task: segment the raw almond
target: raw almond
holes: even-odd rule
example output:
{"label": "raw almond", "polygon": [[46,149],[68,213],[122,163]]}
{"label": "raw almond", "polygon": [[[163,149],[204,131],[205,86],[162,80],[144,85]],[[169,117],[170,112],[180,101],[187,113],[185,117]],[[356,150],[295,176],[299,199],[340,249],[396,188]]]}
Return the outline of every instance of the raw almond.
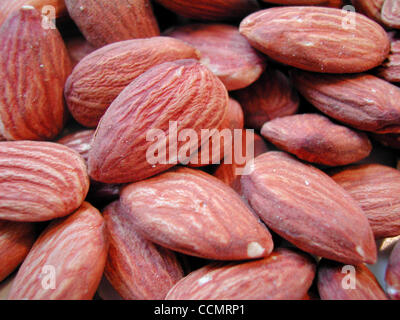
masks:
{"label": "raw almond", "polygon": [[382,7],[381,11],[381,15],[383,23],[387,26],[391,28],[394,28],[399,29],[400,27],[400,4],[398,0],[385,0]]}
{"label": "raw almond", "polygon": [[277,4],[294,6],[315,5],[326,6],[330,7],[341,8],[343,4],[343,0],[262,0],[263,2]]}
{"label": "raw almond", "polygon": [[391,43],[391,47],[390,54],[381,66],[377,70],[377,75],[382,78],[390,82],[394,82],[396,83],[400,82],[400,39],[398,33],[390,33]]}
{"label": "raw almond", "polygon": [[385,0],[351,0],[351,2],[355,8],[357,12],[359,12],[374,20],[379,23],[383,24],[383,23],[381,15],[381,10]]}
{"label": "raw almond", "polygon": [[74,37],[65,40],[66,47],[68,51],[69,55],[71,59],[72,66],[75,67],[79,62],[81,60],[86,56],[94,51],[96,49],[83,37]]}
{"label": "raw almond", "polygon": [[389,262],[387,267],[385,276],[385,280],[387,284],[387,292],[390,298],[394,300],[400,300],[400,240],[394,247],[390,255]]}
{"label": "raw almond", "polygon": [[371,134],[371,137],[383,145],[390,148],[396,149],[400,149],[400,134]]}

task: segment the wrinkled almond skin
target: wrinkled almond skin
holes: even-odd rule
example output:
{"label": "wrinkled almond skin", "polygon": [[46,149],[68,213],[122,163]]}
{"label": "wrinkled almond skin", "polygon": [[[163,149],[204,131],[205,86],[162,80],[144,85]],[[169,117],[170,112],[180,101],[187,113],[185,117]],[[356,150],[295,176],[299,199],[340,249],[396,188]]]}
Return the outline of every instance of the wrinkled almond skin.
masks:
{"label": "wrinkled almond skin", "polygon": [[358,264],[362,262],[375,263],[377,254],[373,234],[365,215],[354,199],[328,176],[314,167],[302,163],[287,154],[280,152],[267,152],[255,158],[253,163],[248,163],[249,175],[243,175],[241,179],[243,193],[251,206],[266,224],[272,230],[301,249],[312,254],[345,263]]}
{"label": "wrinkled almond skin", "polygon": [[327,117],[317,114],[300,114],[279,118],[265,123],[261,130],[261,135],[281,149],[295,155],[300,159],[315,163],[333,166],[340,166],[356,162],[361,160],[368,156],[372,150],[372,146],[366,134],[352,130],[344,126],[333,124]]}
{"label": "wrinkled almond skin", "polygon": [[260,8],[256,0],[197,0],[192,2],[185,0],[155,0],[159,3],[174,12],[185,17],[200,20],[209,20],[213,21],[218,20],[228,20],[242,17]]}
{"label": "wrinkled almond skin", "polygon": [[48,142],[22,141],[0,142],[0,219],[28,222],[49,220],[67,215],[79,208],[86,196],[89,186],[89,181],[84,160],[74,151],[59,144]]}
{"label": "wrinkled almond skin", "polygon": [[236,27],[222,24],[195,24],[177,27],[166,34],[170,36],[184,41],[198,49],[201,55],[201,63],[208,67],[224,84],[228,90],[237,90],[247,87],[258,79],[265,68],[265,58],[259,53],[251,47],[246,38],[241,35]]}
{"label": "wrinkled almond skin", "polygon": [[394,247],[390,255],[389,262],[387,267],[385,276],[385,280],[387,284],[387,292],[390,298],[394,300],[400,300],[400,240]]}
{"label": "wrinkled almond skin", "polygon": [[[190,128],[200,137],[202,129],[218,129],[226,113],[228,102],[228,94],[222,82],[205,67],[195,60],[189,59],[164,63],[152,68],[137,78],[126,88],[122,92],[109,108],[99,123],[89,155],[89,168],[90,176],[95,180],[107,183],[122,183],[139,181],[169,169],[177,163],[173,161],[182,151],[181,147],[185,144],[190,146],[185,150],[192,150],[198,141],[183,142],[173,138],[169,137],[170,122],[177,122],[177,137],[183,129]],[[152,157],[158,152],[151,153],[151,147],[158,148],[164,142],[162,138],[157,142],[149,141],[146,137],[152,128],[163,132],[166,139],[166,156],[163,161],[158,158],[150,159],[145,155]]]}
{"label": "wrinkled almond skin", "polygon": [[391,28],[394,28],[399,29],[400,27],[400,5],[398,1],[399,0],[385,0],[382,7],[381,14],[382,20],[385,25]]}
{"label": "wrinkled almond skin", "polygon": [[262,0],[263,2],[268,3],[296,6],[315,5],[325,6],[337,8],[341,8],[343,4],[343,0]]}
{"label": "wrinkled almond skin", "polygon": [[300,71],[296,71],[291,73],[296,87],[303,96],[313,105],[328,116],[359,130],[368,131],[378,133],[400,133],[400,107],[398,103],[400,100],[400,89],[392,84],[374,76],[366,74],[344,75],[335,75],[319,74]]}
{"label": "wrinkled almond skin", "polygon": [[181,280],[171,289],[166,298],[168,300],[300,300],[305,296],[313,281],[315,274],[315,263],[309,256],[286,249],[276,249],[269,257],[259,260],[247,262],[225,264],[221,263],[214,263],[193,272]]}
{"label": "wrinkled almond skin", "polygon": [[[102,276],[107,256],[108,244],[104,219],[96,208],[85,202],[75,213],[68,217],[53,222],[45,229],[32,248],[19,270],[10,292],[9,299],[14,300],[26,299],[31,300],[88,300],[92,299]],[[54,268],[55,284],[55,289],[46,289],[46,279],[51,273],[42,268],[47,266]]]}
{"label": "wrinkled almond skin", "polygon": [[158,36],[160,32],[149,0],[98,0],[89,2],[85,0],[65,0],[69,14],[81,31],[87,40],[95,47],[101,47],[114,42],[137,38],[146,38]]}
{"label": "wrinkled almond skin", "polygon": [[355,276],[354,288],[350,287],[351,283],[346,279],[352,276],[346,268],[344,270],[345,265],[324,259],[320,261],[318,268],[318,288],[319,294],[322,300],[388,300],[383,290],[376,279],[373,273],[363,264],[356,266],[350,266],[355,268],[354,276]]}
{"label": "wrinkled almond skin", "polygon": [[390,33],[391,41],[391,47],[390,54],[381,66],[377,70],[377,75],[382,78],[390,82],[396,83],[400,82],[400,41],[399,34],[395,33]]}
{"label": "wrinkled almond skin", "polygon": [[366,164],[368,165],[351,166],[333,174],[332,178],[350,194],[359,204],[367,217],[376,238],[392,237],[400,234],[400,172],[396,169],[378,164]]}
{"label": "wrinkled almond skin", "polygon": [[275,118],[291,115],[297,112],[299,105],[299,98],[297,93],[293,87],[290,81],[281,71],[268,67],[267,69],[255,83],[244,89],[236,91],[233,94],[236,99],[241,103],[245,113],[245,122],[247,127],[254,128],[259,130],[265,122],[269,121]]}
{"label": "wrinkled almond skin", "polygon": [[63,89],[65,81],[71,69],[71,63],[63,41],[57,29],[46,29],[42,27],[42,15],[32,7],[27,6],[12,14],[3,24],[0,29],[0,77],[2,81],[0,88],[0,133],[8,140],[48,140],[54,138],[63,128],[66,115],[63,98]]}
{"label": "wrinkled almond skin", "polygon": [[0,282],[4,280],[9,274],[11,274],[26,257],[36,238],[35,228],[32,223],[25,223],[0,220]]}
{"label": "wrinkled almond skin", "polygon": [[73,67],[75,67],[79,62],[81,60],[86,56],[94,51],[96,49],[83,37],[74,37],[65,40],[65,44],[69,54]]}
{"label": "wrinkled almond skin", "polygon": [[258,219],[248,208],[236,192],[214,177],[201,171],[187,168],[179,168],[147,180],[128,185],[121,192],[121,207],[128,215],[140,234],[147,239],[172,250],[199,257],[218,260],[239,260],[257,258],[267,256],[271,253],[273,246],[271,235]]}
{"label": "wrinkled almond skin", "polygon": [[103,213],[106,223],[108,236],[110,244],[105,270],[105,274],[108,280],[121,297],[127,300],[157,300],[164,299],[166,295],[173,285],[183,277],[183,271],[175,255],[172,251],[158,246],[146,240],[137,233],[129,220],[126,216],[119,208],[119,203],[115,202],[106,207]]}
{"label": "wrinkled almond skin", "polygon": [[311,7],[280,7],[259,11],[245,18],[240,25],[240,31],[254,47],[276,61],[305,70],[326,73],[353,73],[366,71],[380,65],[389,53],[389,40],[385,31],[380,25],[360,14],[354,12],[355,18],[354,28],[349,28],[344,23],[346,12],[335,8]]}
{"label": "wrinkled almond skin", "polygon": [[154,37],[149,39],[139,39],[129,40],[112,44],[99,49],[85,57],[79,63],[68,78],[65,87],[65,98],[69,109],[73,117],[81,124],[87,127],[96,127],[100,119],[110,105],[122,91],[127,86],[136,78],[152,67],[162,63],[179,59],[198,59],[198,54],[197,50],[190,46],[179,40],[167,37]]}
{"label": "wrinkled almond skin", "polygon": [[379,23],[383,24],[382,18],[381,15],[381,11],[383,4],[386,0],[351,0],[352,5],[355,7],[356,11],[363,14]]}

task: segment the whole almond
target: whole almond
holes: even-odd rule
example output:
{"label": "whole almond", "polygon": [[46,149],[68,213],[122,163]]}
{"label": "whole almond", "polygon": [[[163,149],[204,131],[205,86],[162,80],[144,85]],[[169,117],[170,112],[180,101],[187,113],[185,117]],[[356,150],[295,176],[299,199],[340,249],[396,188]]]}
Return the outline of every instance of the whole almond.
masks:
{"label": "whole almond", "polygon": [[391,28],[394,28],[399,29],[400,27],[400,4],[398,0],[385,0],[382,7],[381,11],[381,15],[383,23],[387,26]]}
{"label": "whole almond", "polygon": [[394,247],[390,255],[389,262],[387,267],[385,276],[385,280],[387,284],[387,292],[390,298],[394,300],[400,300],[400,240]]}
{"label": "whole almond", "polygon": [[240,26],[240,31],[256,49],[260,50],[271,58],[279,62],[302,69],[310,71],[328,73],[352,73],[365,71],[380,65],[389,53],[389,39],[384,29],[373,21],[358,13],[351,13],[354,20],[352,25],[345,24],[345,19],[349,12],[334,8],[310,7],[288,7],[272,8],[256,12],[243,20]]}
{"label": "whole almond", "polygon": [[12,14],[2,25],[0,29],[0,77],[2,81],[0,88],[0,133],[8,140],[46,140],[54,138],[62,130],[65,120],[66,112],[63,100],[63,87],[71,68],[69,57],[63,41],[57,29],[46,29],[42,27],[42,15],[31,6],[24,6],[18,11]]}
{"label": "whole almond", "polygon": [[249,174],[242,176],[241,181],[244,195],[253,209],[272,230],[301,249],[315,255],[346,263],[352,263],[357,264],[362,262],[375,263],[377,254],[373,234],[371,228],[365,215],[357,203],[350,195],[323,172],[309,165],[303,164],[287,154],[280,152],[268,152],[257,157],[245,167]]}
{"label": "whole almond", "polygon": [[267,256],[272,252],[273,245],[270,233],[250,210],[235,191],[214,177],[201,171],[187,168],[180,168],[143,181],[131,184],[124,188],[121,193],[121,201],[122,209],[127,213],[140,234],[147,239],[160,245],[179,252],[204,258],[219,260],[238,260],[256,258]]}
{"label": "whole almond", "polygon": [[356,11],[363,14],[379,23],[383,24],[382,18],[381,15],[381,10],[385,0],[351,0],[352,5],[355,7]]}
{"label": "whole almond", "polygon": [[315,274],[315,264],[309,256],[286,249],[278,249],[268,257],[260,260],[246,262],[225,264],[221,263],[214,263],[193,272],[181,280],[171,289],[166,298],[168,300],[281,300],[300,300],[305,296],[313,281]]}
{"label": "whole almond", "polygon": [[0,142],[0,219],[19,221],[45,221],[70,214],[80,206],[85,198],[89,187],[89,181],[84,160],[74,151],[62,145],[50,142],[17,141],[13,142]]}
{"label": "whole almond", "polygon": [[377,75],[382,78],[390,82],[394,82],[396,83],[400,82],[400,41],[399,34],[395,33],[390,33],[391,41],[391,49],[389,55],[382,65],[377,69]]}
{"label": "whole almond", "polygon": [[261,130],[262,136],[283,150],[289,152],[306,161],[325,165],[336,166],[344,165],[356,162],[368,156],[372,150],[372,146],[366,134],[352,130],[346,127],[332,123],[327,117],[317,114],[300,114],[275,119],[264,124]]}
{"label": "whole almond", "polygon": [[73,117],[81,124],[88,127],[95,127],[109,106],[122,91],[127,86],[137,77],[152,67],[162,63],[179,59],[198,59],[198,52],[192,47],[179,40],[167,37],[154,37],[149,39],[138,39],[123,41],[109,45],[97,50],[83,58],[75,68],[72,73],[68,78],[65,87],[65,98],[69,109]]}

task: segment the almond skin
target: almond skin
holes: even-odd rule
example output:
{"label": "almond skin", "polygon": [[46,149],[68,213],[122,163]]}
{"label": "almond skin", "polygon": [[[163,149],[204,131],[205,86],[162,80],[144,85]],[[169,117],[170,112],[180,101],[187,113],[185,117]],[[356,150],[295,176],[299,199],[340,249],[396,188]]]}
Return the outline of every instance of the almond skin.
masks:
{"label": "almond skin", "polygon": [[[222,82],[205,67],[195,60],[188,59],[164,63],[149,70],[137,78],[127,87],[122,92],[109,108],[99,123],[89,155],[89,168],[90,176],[95,180],[107,183],[122,183],[139,181],[166,170],[175,165],[174,160],[184,144],[189,144],[188,151],[199,141],[182,142],[169,137],[170,122],[177,121],[177,136],[184,129],[189,128],[197,132],[197,137],[201,137],[201,129],[218,129],[226,113],[228,102],[228,94]],[[146,140],[146,136],[151,129],[157,129],[164,132],[167,141],[165,162],[154,160],[158,164],[151,165],[146,156],[150,147],[155,146],[155,142]],[[161,138],[157,146],[162,143]]]}
{"label": "almond skin", "polygon": [[379,23],[383,24],[382,18],[381,15],[381,10],[385,0],[351,0],[352,5],[355,7],[356,11],[363,14]]}
{"label": "almond skin", "polygon": [[400,100],[400,88],[374,76],[366,74],[344,75],[335,75],[319,74],[300,71],[296,71],[291,73],[296,87],[303,96],[313,105],[328,116],[357,129],[365,131],[369,131],[377,133],[400,133],[400,107],[398,103]]}
{"label": "almond skin", "polygon": [[391,41],[391,47],[389,55],[382,65],[377,69],[377,75],[382,78],[390,82],[394,82],[396,83],[400,82],[400,38],[398,33],[390,33]]}
{"label": "almond skin", "polygon": [[225,264],[221,263],[214,263],[193,272],[176,284],[170,291],[167,296],[166,300],[300,300],[305,296],[313,281],[315,274],[315,264],[309,256],[286,249],[278,249],[269,256],[269,257],[255,261]]}
{"label": "almond skin", "polygon": [[83,37],[74,37],[65,40],[66,47],[70,56],[73,67],[75,67],[79,62],[81,60],[86,56],[94,51],[96,49]]}
{"label": "almond skin", "polygon": [[399,29],[400,27],[400,8],[398,0],[385,0],[382,7],[381,14],[382,20],[385,25],[391,28],[394,28]]}
{"label": "almond skin", "polygon": [[380,25],[362,15],[355,13],[355,21],[354,28],[344,26],[346,16],[343,10],[333,8],[313,7],[286,7],[272,8],[256,12],[244,19],[240,25],[240,31],[249,41],[253,46],[273,59],[284,64],[310,71],[328,73],[352,73],[365,71],[380,65],[389,53],[389,40],[385,31]]}
{"label": "almond skin", "polygon": [[258,79],[265,68],[265,58],[253,48],[251,47],[246,38],[241,35],[236,27],[222,24],[196,24],[177,27],[166,34],[170,36],[184,41],[198,49],[201,55],[201,63],[208,67],[224,84],[228,90],[237,90],[247,87]]}
{"label": "almond skin", "polygon": [[58,135],[64,126],[66,111],[64,105],[62,88],[71,69],[71,65],[68,54],[63,41],[57,29],[46,29],[42,27],[42,17],[39,11],[30,6],[24,6],[23,8],[9,16],[0,29],[0,77],[2,81],[0,88],[0,133],[8,140],[46,140],[51,139]]}
{"label": "almond skin", "polygon": [[331,7],[340,8],[344,5],[342,0],[262,0],[263,2],[268,3],[296,6],[315,5],[326,6]]}
{"label": "almond skin", "polygon": [[164,299],[166,295],[173,285],[183,277],[183,271],[175,255],[172,251],[158,246],[146,240],[137,233],[130,221],[120,209],[118,202],[114,202],[105,209],[103,213],[106,223],[110,246],[105,270],[105,274],[108,280],[121,297],[127,300],[157,300]]}
{"label": "almond skin", "polygon": [[57,141],[60,144],[62,144],[75,151],[80,154],[83,159],[87,162],[88,160],[88,156],[95,130],[86,129],[88,130],[80,130],[73,133],[67,135]]}
{"label": "almond skin", "polygon": [[100,47],[115,42],[137,38],[145,38],[154,37],[159,35],[159,30],[158,25],[152,10],[151,4],[149,0],[98,0],[89,2],[85,0],[65,0],[69,14],[81,31],[87,40],[95,47]]}
{"label": "almond skin", "polygon": [[28,222],[49,220],[70,214],[80,206],[85,198],[89,187],[89,181],[84,160],[74,151],[62,145],[49,142],[18,141],[14,142],[0,142],[0,219]]}
{"label": "almond skin", "polygon": [[136,78],[152,67],[162,63],[179,59],[198,59],[198,52],[192,47],[179,40],[167,37],[155,37],[148,39],[139,39],[129,40],[112,44],[99,49],[83,58],[70,75],[65,86],[65,98],[69,109],[73,117],[81,124],[87,127],[96,127],[100,119],[110,105],[122,91],[127,86]]}
{"label": "almond skin", "polygon": [[373,234],[365,215],[354,199],[328,176],[321,171],[309,165],[303,164],[287,154],[280,152],[268,152],[255,158],[253,163],[247,165],[249,175],[243,175],[241,179],[243,193],[254,210],[268,226],[279,235],[301,249],[312,254],[345,263],[358,264],[363,262],[375,263],[377,254]]}
{"label": "almond skin", "polygon": [[271,236],[268,231],[248,208],[236,192],[214,177],[201,171],[187,168],[180,168],[147,180],[128,185],[121,192],[121,200],[122,209],[127,213],[140,234],[147,239],[160,245],[179,252],[208,259],[223,260],[239,260],[257,258],[267,256],[271,253],[273,246]]}
{"label": "almond skin", "polygon": [[366,164],[368,165],[351,166],[333,174],[332,178],[350,194],[359,204],[367,217],[376,238],[392,237],[400,234],[400,172],[393,168],[378,164]]}
{"label": "almond skin", "polygon": [[[9,296],[9,300],[19,300],[23,299],[34,300],[87,300],[92,299],[101,279],[106,261],[108,246],[104,219],[98,211],[88,203],[85,202],[75,213],[68,217],[52,222],[43,232],[32,248],[18,272]],[[42,268],[48,266],[54,267],[55,289],[46,289],[46,279],[51,273]]]}
{"label": "almond skin", "polygon": [[368,156],[372,150],[372,146],[366,134],[352,130],[346,127],[332,123],[327,117],[317,114],[301,114],[275,119],[264,124],[261,131],[262,136],[274,144],[279,148],[296,155],[300,159],[315,163],[333,166],[345,165],[359,161]]}
{"label": "almond skin", "polygon": [[36,238],[36,236],[34,224],[30,223],[12,222],[10,221],[0,220],[0,282],[2,281],[17,268],[20,263],[25,259]]}
{"label": "almond skin", "polygon": [[387,284],[387,292],[390,298],[394,300],[400,300],[400,240],[394,247],[390,255],[389,262],[387,267],[385,276],[385,280]]}
{"label": "almond skin", "polygon": [[299,98],[297,93],[290,81],[281,71],[268,67],[267,69],[255,83],[248,87],[234,92],[233,95],[241,104],[245,113],[245,122],[247,127],[259,130],[265,122],[269,121],[276,118],[291,115],[297,112],[299,105]]}
{"label": "almond skin", "polygon": [[373,273],[363,264],[357,266],[353,266],[355,269],[355,288],[348,288],[342,285],[344,281],[347,284],[346,280],[352,275],[345,269],[343,269],[344,265],[324,259],[320,261],[318,268],[318,290],[322,300],[388,300],[383,290],[376,279]]}

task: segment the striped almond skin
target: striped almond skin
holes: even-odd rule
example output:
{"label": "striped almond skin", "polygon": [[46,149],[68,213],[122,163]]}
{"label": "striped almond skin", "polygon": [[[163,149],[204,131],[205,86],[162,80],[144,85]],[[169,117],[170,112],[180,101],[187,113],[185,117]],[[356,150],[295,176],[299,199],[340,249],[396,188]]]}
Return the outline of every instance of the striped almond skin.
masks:
{"label": "striped almond skin", "polygon": [[[218,129],[227,111],[228,101],[228,94],[222,82],[205,67],[195,60],[191,59],[185,59],[161,64],[152,68],[137,78],[126,88],[122,92],[109,108],[99,123],[89,155],[89,174],[95,180],[107,183],[122,183],[139,181],[171,168],[182,158],[186,158],[185,152],[197,150],[199,144],[197,139],[188,141],[178,141],[177,137],[184,135],[184,129],[189,129],[201,138],[201,130]],[[172,128],[176,123],[176,131]]]}
{"label": "striped almond skin", "polygon": [[317,114],[299,114],[275,119],[264,124],[261,130],[262,136],[281,149],[295,155],[300,159],[315,163],[333,166],[338,166],[345,165],[357,162],[367,157],[370,153],[372,149],[371,143],[365,133],[355,131],[344,126],[334,124],[327,117]]}
{"label": "striped almond skin", "polygon": [[399,29],[400,27],[400,5],[398,0],[385,0],[382,7],[381,14],[382,20],[385,25],[391,28]]}
{"label": "striped almond skin", "polygon": [[[355,266],[350,266],[323,259],[318,266],[318,289],[321,300],[388,300],[388,299],[372,272],[363,264]],[[354,283],[350,282],[353,275],[354,277]],[[354,272],[349,269],[353,268]],[[354,287],[351,287],[352,283]]]}
{"label": "striped almond skin", "polygon": [[212,21],[229,20],[242,17],[250,13],[259,9],[259,6],[256,0],[199,0],[191,2],[186,0],[155,0],[160,4],[179,15],[197,20],[208,20]]}
{"label": "striped almond skin", "polygon": [[87,300],[92,299],[101,279],[104,269],[107,255],[108,245],[105,222],[99,211],[85,201],[80,208],[73,214],[65,218],[54,221],[46,228],[35,243],[18,272],[9,295],[9,300]]}
{"label": "striped almond skin", "polygon": [[3,79],[0,86],[0,133],[8,140],[48,140],[54,138],[63,128],[66,116],[63,98],[63,87],[71,68],[70,60],[63,41],[57,29],[46,29],[42,27],[42,17],[39,11],[30,6],[25,6],[10,16],[3,24],[0,29],[0,78]]}
{"label": "striped almond skin", "polygon": [[381,15],[381,10],[385,0],[351,0],[352,5],[355,7],[356,11],[363,14],[379,23],[383,24],[382,18]]}
{"label": "striped almond skin", "polygon": [[25,223],[0,220],[0,282],[4,280],[7,276],[11,274],[26,257],[36,238],[36,236],[34,224],[30,223]]}
{"label": "striped almond skin", "polygon": [[390,255],[389,262],[387,267],[385,276],[385,280],[387,284],[387,292],[389,296],[392,300],[400,300],[400,240],[394,247]]}
{"label": "striped almond skin", "polygon": [[219,77],[229,91],[245,88],[257,80],[265,69],[265,59],[261,54],[251,47],[246,38],[241,35],[237,27],[223,24],[194,24],[192,25],[187,25],[175,28],[166,34],[170,36],[186,42],[198,49],[201,55],[201,63],[208,67],[215,75]]}
{"label": "striped almond skin", "polygon": [[273,252],[269,257],[255,261],[225,264],[221,263],[214,263],[193,272],[181,280],[171,289],[166,298],[168,300],[301,300],[305,296],[313,281],[315,274],[315,262],[307,255],[290,250],[280,248]]}
{"label": "striped almond skin", "polygon": [[249,174],[243,175],[241,179],[243,194],[253,209],[270,228],[282,237],[301,249],[312,254],[340,262],[352,264],[367,263],[375,263],[377,256],[376,246],[371,228],[365,215],[357,203],[343,188],[338,185],[327,175],[313,166],[304,164],[283,152],[274,151],[265,153],[255,158],[247,167]]}
{"label": "striped almond skin", "polygon": [[96,127],[100,119],[110,105],[122,91],[127,86],[136,78],[152,67],[165,62],[181,59],[198,59],[199,56],[197,50],[182,41],[168,37],[155,37],[148,39],[137,39],[114,43],[97,50],[83,58],[68,78],[65,87],[65,98],[69,109],[73,117],[81,124],[87,127]]}
{"label": "striped almond skin", "polygon": [[270,233],[254,214],[250,211],[236,192],[214,177],[201,171],[187,168],[182,168],[169,171],[151,179],[131,184],[122,190],[120,199],[122,208],[128,215],[140,234],[148,240],[175,251],[203,258],[219,260],[236,260],[251,259],[268,256],[273,249],[273,245]]}
{"label": "striped almond skin", "polygon": [[158,36],[160,31],[149,0],[98,0],[89,2],[85,0],[65,0],[69,14],[87,40],[95,47],[101,47],[114,42],[137,38],[148,38]]}
{"label": "striped almond skin", "polygon": [[296,6],[315,5],[325,6],[337,8],[341,8],[343,5],[343,1],[341,0],[262,0],[263,2],[268,3]]}
{"label": "striped almond skin", "polygon": [[374,76],[367,74],[341,75],[330,75],[305,72],[297,70],[291,73],[295,86],[304,97],[313,105],[328,116],[356,129],[378,133],[400,133],[400,106],[397,101],[400,101],[400,88],[388,82]]}
{"label": "striped almond skin", "polygon": [[391,47],[390,54],[381,66],[377,70],[377,76],[381,77],[387,81],[396,83],[400,82],[400,36],[396,33],[389,33],[391,40]]}
{"label": "striped almond skin", "polygon": [[0,219],[25,222],[44,221],[68,215],[78,208],[85,198],[89,187],[89,181],[85,162],[76,152],[62,145],[49,142],[21,141],[10,141],[8,142],[0,142]]}
{"label": "striped almond skin", "polygon": [[173,285],[183,277],[183,271],[175,255],[172,251],[156,245],[148,241],[142,237],[136,232],[134,227],[124,213],[120,210],[118,202],[112,202],[103,212],[104,218],[106,222],[108,236],[110,244],[105,270],[105,275],[113,287],[124,300],[159,300],[164,299],[166,295]]}
{"label": "striped almond skin", "polygon": [[240,29],[241,34],[245,36],[254,47],[273,59],[284,64],[309,71],[328,73],[353,73],[366,71],[380,65],[389,53],[389,39],[384,29],[375,22],[358,13],[352,13],[354,19],[352,24],[346,24],[346,17],[349,13],[340,9],[308,6],[310,7],[284,7],[272,8],[256,12],[246,18],[241,22]]}
{"label": "striped almond skin", "polygon": [[297,112],[299,105],[299,98],[297,93],[288,77],[278,70],[268,67],[267,69],[255,83],[246,88],[234,92],[233,95],[241,104],[245,113],[245,123],[247,127],[253,128],[260,130],[264,123],[273,119],[280,117],[291,115]]}
{"label": "striped almond skin", "polygon": [[400,235],[400,172],[394,168],[378,164],[367,164],[365,165],[351,166],[343,169],[337,172],[332,175],[333,180],[341,186],[357,201],[367,217],[376,238],[382,238]]}

